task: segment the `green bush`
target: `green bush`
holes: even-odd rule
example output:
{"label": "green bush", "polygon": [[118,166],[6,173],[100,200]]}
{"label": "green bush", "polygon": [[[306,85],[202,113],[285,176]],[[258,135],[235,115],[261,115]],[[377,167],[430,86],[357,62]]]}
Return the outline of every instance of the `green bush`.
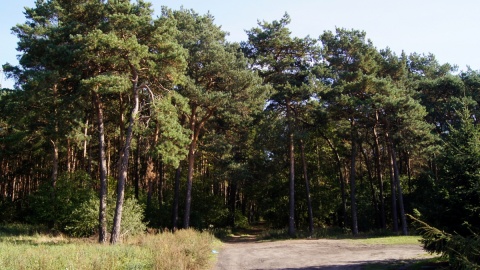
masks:
{"label": "green bush", "polygon": [[[25,220],[32,224],[43,224],[48,225],[51,229],[66,233],[69,235],[77,237],[85,237],[93,235],[98,231],[99,201],[98,195],[94,188],[94,181],[87,173],[79,171],[74,173],[61,175],[59,178],[54,193],[50,184],[42,185],[39,190],[32,195],[28,200],[28,212]],[[144,215],[144,211],[141,205],[134,199],[127,198],[124,203],[124,208],[122,217],[121,232],[122,236],[133,235],[145,231],[146,227],[142,220]],[[108,229],[111,230],[115,207],[115,197],[109,197],[107,204],[107,215]]]}
{"label": "green bush", "polygon": [[238,228],[248,228],[249,226],[248,218],[242,214],[243,213],[239,210],[236,210],[235,213],[235,227]]}
{"label": "green bush", "polygon": [[[466,236],[455,234],[450,234],[431,226],[415,217],[408,215],[413,221],[413,223],[416,227],[417,231],[423,238],[419,241],[422,243],[425,250],[431,253],[436,253],[449,260],[449,264],[452,269],[480,269],[480,235],[470,230],[472,235]],[[463,226],[469,227],[467,223]],[[418,210],[416,215],[419,215]]]}
{"label": "green bush", "polygon": [[[64,230],[70,235],[80,237],[90,236],[96,233],[98,230],[99,200],[98,198],[91,198],[91,199],[83,203],[71,213],[69,224],[65,226]],[[143,207],[133,198],[128,198],[124,201],[121,228],[121,235],[123,236],[135,235],[143,232],[146,230],[146,226],[142,221],[144,216],[143,211]],[[111,230],[115,209],[115,201],[113,197],[110,197],[107,203],[107,225],[109,230]]]}
{"label": "green bush", "polygon": [[46,224],[52,229],[61,231],[70,220],[72,212],[79,208],[83,203],[97,196],[92,187],[93,181],[87,173],[83,172],[76,172],[69,174],[64,174],[59,177],[54,192],[50,183],[39,186],[39,190],[29,197],[27,201],[27,213],[25,218],[28,223],[35,224]]}

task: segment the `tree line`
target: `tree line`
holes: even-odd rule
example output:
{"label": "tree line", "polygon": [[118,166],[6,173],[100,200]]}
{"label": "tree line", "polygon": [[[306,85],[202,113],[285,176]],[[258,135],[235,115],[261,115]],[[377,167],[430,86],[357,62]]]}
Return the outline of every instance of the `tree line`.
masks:
{"label": "tree line", "polygon": [[272,227],[287,227],[290,235],[295,236],[297,229],[306,229],[311,233],[318,227],[341,227],[356,235],[361,231],[379,229],[408,234],[410,221],[405,217],[416,209],[425,221],[443,230],[466,235],[478,229],[480,197],[477,158],[480,73],[474,70],[458,71],[454,65],[439,63],[432,54],[396,54],[388,48],[378,50],[363,31],[340,28],[325,32],[317,38],[291,36],[288,14],[272,22],[259,21],[258,26],[246,31],[248,40],[238,43],[227,42],[225,31],[215,24],[212,14],[201,15],[192,10],[164,8],[156,19],[149,2],[81,0],[75,3],[64,0],[36,1],[36,6],[25,10],[26,22],[11,28],[18,39],[19,66],[2,65],[7,77],[16,79],[15,89],[1,91],[0,99],[0,181],[2,220],[41,223],[64,232],[74,226],[72,214],[84,217],[77,209],[96,213],[85,234],[99,233],[99,242],[117,243],[122,234],[122,217],[127,218],[131,209],[144,210],[143,221],[151,227],[177,229],[240,226],[263,219]]}

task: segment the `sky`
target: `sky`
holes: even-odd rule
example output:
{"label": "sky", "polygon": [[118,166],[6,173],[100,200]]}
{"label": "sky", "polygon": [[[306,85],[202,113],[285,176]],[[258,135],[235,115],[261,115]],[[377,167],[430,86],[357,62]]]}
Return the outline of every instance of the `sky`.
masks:
{"label": "sky", "polygon": [[[286,13],[290,14],[292,36],[317,38],[325,31],[335,31],[336,27],[365,31],[375,47],[382,49],[388,47],[398,54],[403,51],[407,53],[433,53],[440,63],[449,63],[458,66],[460,70],[466,70],[468,65],[472,70],[480,70],[480,0],[392,0],[388,1],[382,0],[241,0],[150,0],[157,14],[163,5],[175,10],[181,7],[194,10],[200,14],[209,13],[215,17],[216,24],[222,26],[223,30],[230,33],[228,40],[239,42],[247,39],[245,31],[257,26],[257,22],[278,20]],[[14,65],[18,65],[16,46],[18,40],[11,32],[11,28],[17,24],[25,22],[24,7],[34,7],[35,0],[2,0],[0,4],[0,65],[7,62]],[[7,80],[3,74],[0,77],[1,87],[13,88],[13,81]]]}

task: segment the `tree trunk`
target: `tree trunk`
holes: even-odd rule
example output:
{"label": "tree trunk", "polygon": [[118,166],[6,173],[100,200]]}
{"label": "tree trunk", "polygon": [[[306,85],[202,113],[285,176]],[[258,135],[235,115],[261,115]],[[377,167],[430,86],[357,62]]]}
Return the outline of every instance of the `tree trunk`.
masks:
{"label": "tree trunk", "polygon": [[174,191],[173,205],[172,214],[172,227],[173,231],[176,231],[178,227],[178,220],[179,200],[180,181],[181,173],[181,165],[179,164],[176,170],[175,176]]}
{"label": "tree trunk", "polygon": [[[365,165],[367,169],[367,171],[370,187],[371,194],[372,200],[372,206],[374,210],[375,214],[376,217],[378,217],[379,209],[378,204],[376,190],[375,192],[374,180],[371,163],[366,152],[361,143],[360,144],[360,149],[365,161]],[[378,223],[379,219],[375,218],[375,223],[378,227],[379,221]]]}
{"label": "tree trunk", "polygon": [[197,143],[200,133],[205,123],[213,114],[213,110],[209,110],[207,114],[197,123],[197,119],[196,114],[197,113],[196,108],[193,108],[190,119],[190,128],[192,132],[190,146],[189,145],[188,162],[187,183],[186,198],[185,205],[184,222],[183,226],[186,230],[190,225],[191,202],[192,198],[193,176],[194,172],[195,155]]}
{"label": "tree trunk", "polygon": [[233,227],[235,227],[235,219],[237,192],[237,181],[235,180],[230,180],[230,184],[228,188],[229,189],[228,196],[228,203],[230,215],[229,220],[229,225]]}
{"label": "tree trunk", "polygon": [[325,135],[321,135],[327,142],[330,147],[334,153],[335,160],[337,164],[337,167],[339,175],[339,181],[341,190],[342,206],[342,218],[343,218],[341,222],[339,222],[341,227],[345,227],[345,223],[347,219],[347,204],[345,182],[345,178],[342,171],[342,164],[339,153],[338,152],[335,148],[332,142]]}
{"label": "tree trunk", "polygon": [[57,143],[55,143],[52,139],[51,141],[53,153],[52,151],[52,174],[51,178],[52,192],[51,197],[52,195],[52,199],[55,198],[55,190],[58,177],[59,157],[59,155]]}
{"label": "tree trunk", "polygon": [[134,102],[130,117],[124,146],[121,152],[119,173],[117,187],[117,195],[116,206],[110,243],[113,244],[117,243],[120,237],[121,229],[121,224],[123,209],[125,186],[125,184],[127,177],[129,158],[131,143],[133,135],[133,129],[137,116],[139,109],[139,90],[135,81],[133,88],[134,95],[133,100]]}
{"label": "tree trunk", "polygon": [[302,162],[303,167],[303,171],[305,182],[306,191],[307,203],[308,210],[309,230],[309,235],[312,236],[313,234],[314,229],[313,216],[313,212],[311,200],[310,190],[310,186],[307,169],[307,163],[305,157],[305,153],[303,140],[300,140],[300,146]]}
{"label": "tree trunk", "polygon": [[404,235],[408,235],[408,230],[407,226],[405,213],[404,208],[403,195],[400,182],[399,172],[396,155],[395,148],[395,147],[392,141],[390,141],[391,153],[391,157],[393,165],[394,173],[394,177],[398,195],[398,199],[400,214],[400,219],[402,226],[402,234]]}
{"label": "tree trunk", "polygon": [[289,172],[290,170],[289,177],[289,220],[288,233],[290,237],[295,237],[295,197],[294,199],[295,191],[295,170],[294,147],[294,143],[293,124],[291,112],[291,105],[289,100],[286,101],[287,111],[287,121],[288,125],[287,129],[289,134],[288,133],[289,142],[288,140],[289,160]]}
{"label": "tree trunk", "polygon": [[135,153],[134,162],[135,160],[134,171],[134,189],[135,199],[138,200],[139,200],[140,185],[140,161],[141,163],[140,156],[140,144],[141,146],[140,139],[141,141],[139,134],[136,139],[137,139],[137,147]]}
{"label": "tree trunk", "polygon": [[381,227],[382,229],[386,229],[386,223],[385,202],[384,197],[383,176],[380,163],[381,157],[379,143],[379,138],[376,126],[377,126],[378,120],[378,110],[376,113],[376,121],[377,121],[373,128],[374,140],[374,155],[375,155],[374,159],[376,172],[376,176],[378,183],[379,187],[379,191],[380,211]]}
{"label": "tree trunk", "polygon": [[188,229],[190,225],[191,200],[193,183],[194,164],[195,160],[195,155],[197,139],[195,135],[196,134],[192,134],[192,140],[189,147],[188,159],[187,180],[187,188],[186,193],[185,210],[184,217],[183,228]]}
{"label": "tree trunk", "polygon": [[388,149],[388,151],[390,163],[390,167],[391,191],[391,197],[393,226],[393,231],[398,234],[398,217],[397,213],[396,194],[396,189],[394,163],[391,146],[389,142],[389,136],[387,132],[386,134]]}
{"label": "tree trunk", "polygon": [[103,116],[103,105],[99,96],[98,93],[94,93],[94,101],[96,105],[97,115],[97,119],[99,142],[99,159],[100,181],[100,186],[99,197],[100,201],[99,212],[99,243],[105,243],[107,236],[107,221],[106,217],[107,199],[107,168],[105,148],[105,134]]}
{"label": "tree trunk", "polygon": [[356,195],[356,154],[357,150],[356,143],[356,129],[354,120],[352,120],[351,125],[351,161],[350,174],[351,202],[352,225],[351,227],[353,235],[356,236],[358,233],[358,220],[357,216]]}

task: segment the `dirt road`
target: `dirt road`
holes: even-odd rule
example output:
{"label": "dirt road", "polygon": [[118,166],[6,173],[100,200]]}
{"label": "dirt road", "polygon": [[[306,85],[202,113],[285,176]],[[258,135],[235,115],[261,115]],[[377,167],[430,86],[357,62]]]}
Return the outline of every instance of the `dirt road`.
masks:
{"label": "dirt road", "polygon": [[[428,254],[424,252],[419,244],[403,245],[393,245],[365,244],[355,240],[335,240],[318,239],[314,240],[294,240],[267,242],[242,241],[229,243],[225,243],[219,252],[218,259],[215,270],[277,269],[299,269],[303,270],[312,269],[363,269],[366,264],[377,264],[381,266],[377,269],[382,269],[382,265],[386,266],[411,264],[416,260],[428,258]],[[400,265],[397,269],[404,269]]]}

